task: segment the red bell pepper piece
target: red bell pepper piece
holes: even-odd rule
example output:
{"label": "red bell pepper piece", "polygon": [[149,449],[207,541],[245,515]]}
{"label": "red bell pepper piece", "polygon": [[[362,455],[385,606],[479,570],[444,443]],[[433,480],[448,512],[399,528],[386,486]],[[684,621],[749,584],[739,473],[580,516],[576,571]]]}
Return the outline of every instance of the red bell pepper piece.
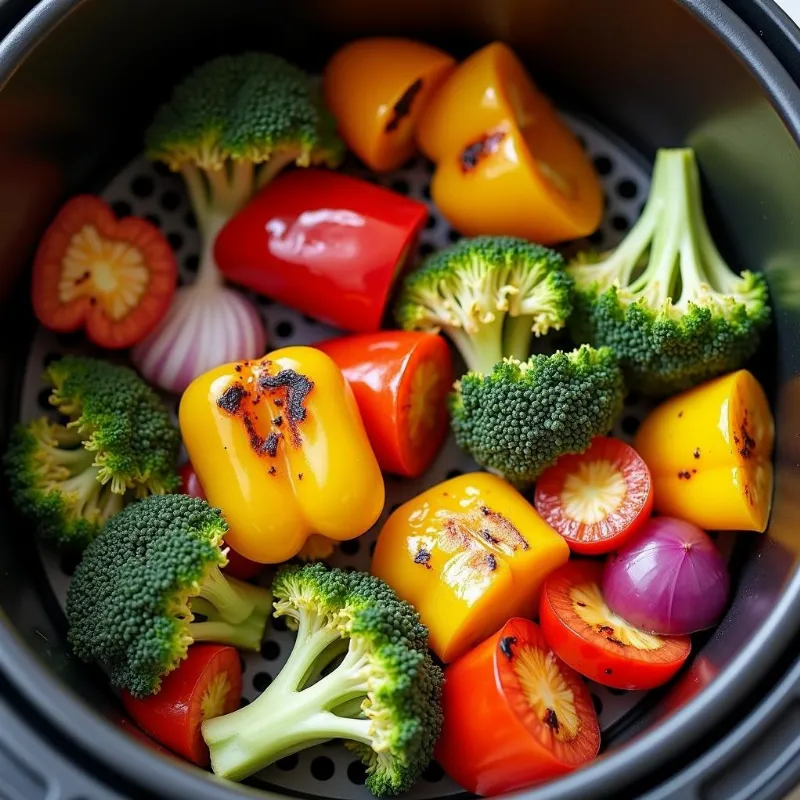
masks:
{"label": "red bell pepper piece", "polygon": [[[228,550],[227,554],[228,562],[222,571],[234,578],[245,581],[252,579],[264,569],[264,565],[250,560],[239,554],[228,545]],[[206,496],[191,462],[186,462],[178,470],[181,481],[180,493],[205,500]]]}
{"label": "red bell pepper piece", "polygon": [[177,284],[178,272],[175,257],[167,240],[157,227],[145,220],[131,216],[118,220],[105,200],[89,195],[82,195],[69,200],[61,209],[42,237],[34,261],[31,293],[35,314],[44,327],[60,332],[72,332],[84,328],[89,339],[98,346],[109,349],[127,348],[137,343],[152,331],[168,310]]}
{"label": "red bell pepper piece", "polygon": [[174,752],[201,766],[209,765],[209,752],[200,732],[203,720],[230,713],[239,707],[242,688],[242,673],[238,652],[232,647],[206,643],[192,645],[185,660],[163,679],[161,687],[157,694],[142,699],[135,698],[126,691],[122,693],[123,705],[130,716],[149,736]]}
{"label": "red bell pepper piece", "polygon": [[283,173],[261,190],[222,230],[215,241],[215,257],[220,270],[230,280],[343,330],[363,332],[378,331],[396,278],[414,258],[418,237],[429,215],[425,205],[367,181],[321,169],[304,169]]}
{"label": "red bell pepper piece", "polygon": [[403,331],[387,331],[339,337],[314,345],[333,359],[342,372],[353,390],[369,439],[382,471],[408,477],[418,477],[429,467],[445,440],[448,429],[447,397],[453,385],[453,375],[449,348],[443,338],[435,334]]}
{"label": "red bell pepper piece", "polygon": [[496,795],[527,787],[574,770],[595,758],[600,746],[599,724],[590,693],[578,674],[554,655],[537,624],[528,620],[513,617],[495,634],[446,668],[442,702],[444,717],[443,730],[437,745],[436,758],[446,772],[468,791],[481,795]]}

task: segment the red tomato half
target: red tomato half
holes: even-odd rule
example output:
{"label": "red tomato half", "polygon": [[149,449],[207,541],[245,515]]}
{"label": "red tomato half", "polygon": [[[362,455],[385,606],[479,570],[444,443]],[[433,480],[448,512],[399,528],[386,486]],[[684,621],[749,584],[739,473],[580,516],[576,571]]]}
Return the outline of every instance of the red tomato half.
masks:
{"label": "red tomato half", "polygon": [[[221,570],[230,576],[242,580],[249,580],[257,575],[264,569],[264,565],[250,560],[241,555],[228,546],[228,564]],[[178,469],[181,480],[180,492],[190,496],[205,500],[206,496],[191,462],[187,462]]]}
{"label": "red tomato half", "polygon": [[239,655],[235,648],[213,644],[195,644],[189,647],[187,656],[180,666],[164,677],[158,693],[142,699],[135,698],[126,691],[122,692],[123,705],[134,721],[153,739],[200,766],[208,766],[210,754],[201,734],[202,721],[233,712],[239,707],[242,688],[242,676]]}
{"label": "red tomato half", "polygon": [[673,677],[687,659],[691,648],[690,638],[683,636],[657,636],[638,630],[613,613],[604,602],[600,587],[602,564],[591,561],[570,561],[550,574],[545,582],[540,601],[540,625],[549,644],[560,658],[583,675],[596,682],[614,688],[632,690],[647,690],[660,686]]}
{"label": "red tomato half", "polygon": [[512,618],[495,634],[446,668],[443,698],[444,726],[436,749],[436,758],[447,773],[468,791],[482,795],[492,795],[520,789],[572,771],[596,758],[600,743],[600,730],[592,699],[580,676],[554,654],[537,625],[526,619]]}
{"label": "red tomato half", "polygon": [[344,336],[315,345],[332,358],[342,371],[353,391],[370,441],[382,471],[409,477],[418,477],[429,467],[445,440],[448,430],[447,397],[452,388],[453,380],[450,351],[443,338],[435,334],[404,331],[387,331],[378,333]]}
{"label": "red tomato half", "polygon": [[328,170],[308,168],[284,172],[266,186],[222,229],[215,242],[215,258],[222,273],[231,281],[346,331],[371,332],[380,328],[394,282],[415,255],[417,241],[429,214],[426,205],[367,181]]}
{"label": "red tomato half", "polygon": [[535,492],[535,507],[546,522],[565,538],[572,551],[589,555],[605,553],[617,549],[645,523],[652,513],[654,497],[651,474],[645,462],[632,447],[618,439],[597,436],[584,454],[563,456],[537,480]]}

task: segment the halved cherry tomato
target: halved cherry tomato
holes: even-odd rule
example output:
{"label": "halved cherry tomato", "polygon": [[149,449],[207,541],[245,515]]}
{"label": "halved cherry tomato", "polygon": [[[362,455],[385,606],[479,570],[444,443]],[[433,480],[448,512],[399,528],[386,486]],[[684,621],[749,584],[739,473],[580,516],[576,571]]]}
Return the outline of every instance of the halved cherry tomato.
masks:
{"label": "halved cherry tomato", "polygon": [[468,791],[481,795],[493,795],[523,788],[574,770],[595,758],[600,746],[599,724],[590,693],[578,674],[555,656],[537,624],[522,618],[512,618],[495,634],[446,668],[442,702],[445,723],[436,750],[436,758],[447,773]]}
{"label": "halved cherry tomato", "polygon": [[200,766],[208,766],[210,754],[201,734],[202,721],[233,712],[239,707],[242,688],[242,676],[239,655],[235,648],[213,644],[194,644],[189,648],[186,659],[163,679],[159,693],[142,699],[133,697],[125,690],[122,694],[123,705],[134,721],[153,739]]}
{"label": "halved cherry tomato", "polygon": [[351,150],[373,171],[385,171],[400,168],[415,151],[414,132],[416,121],[427,100],[455,66],[455,58],[429,45],[397,37],[375,37],[356,40],[336,51],[324,69],[323,86],[326,103],[337,120],[339,132]]}
{"label": "halved cherry tomato", "polygon": [[608,437],[596,437],[584,454],[562,456],[555,465],[544,472],[537,481],[535,491],[535,507],[546,522],[565,538],[574,552],[592,555],[604,553],[617,549],[647,521],[653,510],[653,482],[647,465],[632,447],[620,440]]}
{"label": "halved cherry tomato", "polygon": [[414,259],[419,237],[428,217],[427,205],[367,181],[329,170],[310,168],[284,172],[258,193],[222,230],[215,241],[215,257],[220,270],[229,280],[343,330],[363,332],[379,331],[395,280]]}
{"label": "halved cherry tomato", "polygon": [[613,613],[604,602],[600,587],[602,564],[592,561],[570,561],[549,575],[545,582],[540,604],[540,624],[547,641],[560,658],[583,675],[598,683],[614,688],[632,690],[648,690],[664,684],[674,676],[686,660],[691,650],[690,638],[683,636],[656,636],[638,630]]}
{"label": "halved cherry tomato", "polygon": [[[239,580],[249,580],[257,575],[264,569],[264,565],[247,559],[228,546],[228,562],[222,571]],[[178,470],[181,481],[180,493],[201,499],[206,499],[205,493],[197,475],[191,463],[186,461]]]}
{"label": "halved cherry tomato", "polygon": [[33,265],[32,298],[35,314],[44,327],[60,332],[73,332],[85,327],[88,338],[98,346],[110,349],[127,348],[137,343],[153,330],[169,308],[177,283],[178,274],[176,260],[168,241],[158,228],[146,220],[131,216],[117,220],[109,205],[103,199],[90,195],[73,197],[64,205],[46,231],[40,242]]}
{"label": "halved cherry tomato", "polygon": [[435,334],[404,331],[386,331],[378,333],[340,337],[315,345],[336,362],[353,390],[368,436],[382,471],[409,477],[418,477],[429,467],[445,440],[448,429],[447,397],[452,387],[453,377],[449,348],[443,338]]}

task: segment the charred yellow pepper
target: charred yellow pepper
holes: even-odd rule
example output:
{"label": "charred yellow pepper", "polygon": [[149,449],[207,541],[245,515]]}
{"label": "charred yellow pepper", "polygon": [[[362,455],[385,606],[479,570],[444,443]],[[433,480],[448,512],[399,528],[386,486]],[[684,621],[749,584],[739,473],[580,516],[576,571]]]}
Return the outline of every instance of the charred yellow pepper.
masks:
{"label": "charred yellow pepper", "polygon": [[649,466],[653,480],[656,512],[681,518],[708,530],[744,530],[761,532],[765,530],[771,509],[773,490],[773,469],[771,461],[774,439],[774,422],[763,388],[749,371],[740,370],[707,382],[662,402],[643,422],[635,437],[635,448]]}
{"label": "charred yellow pepper", "polygon": [[231,528],[226,540],[241,556],[262,563],[281,563],[298,554],[313,533],[338,541],[351,539],[365,532],[377,521],[384,504],[384,483],[351,391],[337,365],[321,351],[308,347],[290,347],[272,352],[259,361],[226,364],[199,376],[186,390],[180,403],[179,420],[184,443],[209,502],[222,510]]}
{"label": "charred yellow pepper", "polygon": [[512,616],[534,616],[544,577],[569,559],[569,549],[564,539],[543,521],[534,508],[509,484],[495,475],[480,472],[459,476],[431,488],[399,507],[389,518],[379,536],[370,571],[388,583],[400,597],[416,607],[430,633],[430,647],[447,664],[496,631]]}

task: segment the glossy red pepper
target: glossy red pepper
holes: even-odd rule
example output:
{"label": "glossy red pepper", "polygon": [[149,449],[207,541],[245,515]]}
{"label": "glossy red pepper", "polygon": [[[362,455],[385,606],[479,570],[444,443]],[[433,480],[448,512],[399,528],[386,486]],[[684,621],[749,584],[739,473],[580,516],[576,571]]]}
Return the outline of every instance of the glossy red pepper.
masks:
{"label": "glossy red pepper", "polygon": [[44,327],[60,332],[70,332],[85,328],[88,338],[98,346],[111,349],[127,348],[137,343],[153,330],[169,308],[177,283],[178,274],[176,260],[167,239],[156,226],[133,215],[118,220],[109,205],[99,197],[82,195],[70,199],[59,212],[42,237],[34,260],[31,294],[35,314]]}
{"label": "glossy red pepper", "polygon": [[369,439],[382,471],[408,477],[418,477],[429,467],[445,440],[448,429],[447,397],[454,382],[449,348],[443,338],[434,334],[403,331],[386,331],[335,338],[315,345],[335,361],[353,390]]}
{"label": "glossy red pepper", "polygon": [[362,332],[379,330],[395,279],[415,255],[418,238],[429,214],[425,205],[364,180],[321,169],[304,169],[283,173],[264,188],[223,228],[216,240],[215,255],[219,268],[229,280],[341,329]]}
{"label": "glossy red pepper", "polygon": [[[264,565],[247,559],[228,546],[228,564],[223,568],[223,572],[240,580],[251,580],[264,569]],[[180,493],[206,500],[206,496],[198,477],[191,463],[187,462],[178,469],[181,480]]]}
{"label": "glossy red pepper", "polygon": [[201,766],[208,766],[209,752],[200,732],[203,720],[230,713],[239,707],[242,688],[242,676],[240,658],[235,648],[213,644],[194,644],[189,649],[186,659],[163,679],[159,692],[142,699],[135,698],[126,692],[122,693],[123,705],[130,716],[148,735],[174,752]]}

